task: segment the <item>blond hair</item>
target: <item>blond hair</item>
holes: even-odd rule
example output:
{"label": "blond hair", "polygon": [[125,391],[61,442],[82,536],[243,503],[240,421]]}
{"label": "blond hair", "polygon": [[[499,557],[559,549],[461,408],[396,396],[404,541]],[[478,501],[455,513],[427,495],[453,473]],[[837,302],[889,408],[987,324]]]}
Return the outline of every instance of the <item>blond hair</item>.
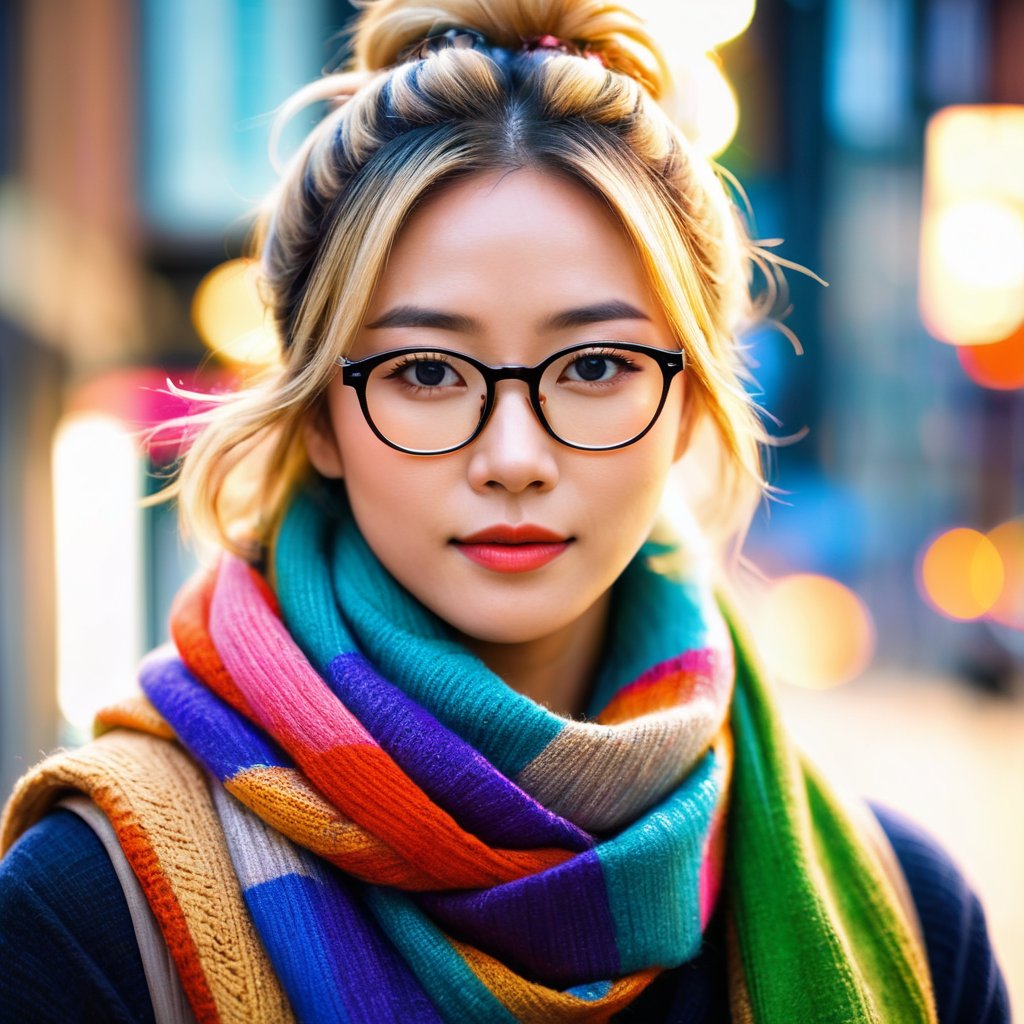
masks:
{"label": "blond hair", "polygon": [[[764,256],[750,244],[727,192],[709,161],[698,155],[656,102],[668,82],[664,58],[637,16],[625,7],[603,0],[377,0],[367,3],[354,30],[354,67],[305,86],[281,110],[280,121],[318,100],[330,107],[291,160],[258,218],[252,244],[260,261],[262,289],[281,338],[280,360],[261,377],[235,393],[214,398],[188,421],[197,431],[176,477],[160,496],[177,498],[184,533],[245,554],[240,531],[260,545],[270,541],[293,489],[310,471],[301,432],[307,418],[321,411],[324,391],[365,316],[390,248],[411,211],[426,195],[456,177],[479,171],[532,167],[568,175],[605,200],[632,241],[667,318],[685,352],[693,422],[711,428],[718,454],[716,498],[698,517],[717,537],[742,537],[765,486],[760,457],[766,433],[742,382],[748,377],[737,335],[756,314],[749,292],[754,265]],[[477,31],[487,44],[470,48],[443,48],[423,58],[401,60],[410,46],[450,27]],[[547,34],[572,41],[600,60],[544,49],[527,52],[521,42]]]}

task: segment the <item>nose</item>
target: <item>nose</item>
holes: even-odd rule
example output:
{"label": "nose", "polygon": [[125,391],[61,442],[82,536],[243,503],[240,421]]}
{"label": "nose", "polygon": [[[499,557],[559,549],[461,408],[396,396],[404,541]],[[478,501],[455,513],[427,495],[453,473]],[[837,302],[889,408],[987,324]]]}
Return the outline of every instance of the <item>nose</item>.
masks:
{"label": "nose", "polygon": [[523,382],[507,380],[497,384],[494,406],[483,431],[470,445],[469,480],[474,489],[483,490],[501,489],[516,494],[532,489],[540,491],[548,490],[558,482],[559,472],[555,450],[559,443],[549,436],[531,406],[527,385]]}

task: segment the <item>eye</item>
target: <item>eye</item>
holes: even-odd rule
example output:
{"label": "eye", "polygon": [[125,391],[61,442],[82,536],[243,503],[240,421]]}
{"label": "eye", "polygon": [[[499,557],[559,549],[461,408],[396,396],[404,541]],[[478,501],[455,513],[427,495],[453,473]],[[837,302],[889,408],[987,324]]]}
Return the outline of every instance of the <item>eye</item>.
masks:
{"label": "eye", "polygon": [[430,390],[458,386],[464,384],[463,378],[450,363],[435,356],[424,354],[416,354],[407,358],[393,367],[387,375],[391,379],[396,379],[409,387]]}
{"label": "eye", "polygon": [[615,380],[618,376],[631,370],[632,365],[626,356],[607,352],[584,352],[574,357],[564,368],[563,378],[569,381],[587,383],[607,383]]}
{"label": "eye", "polygon": [[438,386],[444,383],[448,375],[455,376],[451,368],[440,362],[423,360],[415,362],[406,372],[406,378],[412,377],[419,386]]}

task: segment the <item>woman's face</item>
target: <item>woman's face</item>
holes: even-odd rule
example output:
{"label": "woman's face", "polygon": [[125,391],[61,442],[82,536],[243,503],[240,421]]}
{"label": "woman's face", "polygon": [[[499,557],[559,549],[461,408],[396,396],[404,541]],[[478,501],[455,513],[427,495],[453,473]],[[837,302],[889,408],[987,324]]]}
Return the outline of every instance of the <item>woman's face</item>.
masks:
{"label": "woman's face", "polygon": [[[683,374],[675,377],[659,420],[643,439],[618,451],[588,452],[568,448],[547,434],[531,409],[526,384],[510,379],[497,384],[496,403],[483,433],[461,451],[426,457],[399,452],[378,440],[365,420],[354,389],[342,384],[340,370],[326,394],[329,424],[307,430],[307,445],[313,465],[326,476],[343,477],[356,521],[380,561],[407,590],[465,637],[486,643],[529,644],[571,629],[585,616],[601,612],[611,586],[643,542],[654,520],[669,469],[683,446]],[[481,174],[451,184],[416,210],[400,233],[349,359],[410,347],[461,351],[491,365],[534,365],[553,352],[578,344],[618,341],[679,350],[627,238],[603,203],[569,179],[530,169]],[[451,321],[438,326],[372,326],[396,310],[412,308],[445,314]],[[560,313],[617,302],[616,318],[581,326],[551,326]],[[523,540],[507,527],[549,538],[524,548],[510,542]],[[483,531],[485,543],[464,543]]]}

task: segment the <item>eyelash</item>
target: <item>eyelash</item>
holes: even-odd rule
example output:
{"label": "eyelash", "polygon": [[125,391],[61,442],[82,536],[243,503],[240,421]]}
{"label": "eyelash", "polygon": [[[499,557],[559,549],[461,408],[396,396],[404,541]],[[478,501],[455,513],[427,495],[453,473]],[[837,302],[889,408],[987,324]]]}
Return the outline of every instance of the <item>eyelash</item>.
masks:
{"label": "eyelash", "polygon": [[[439,364],[451,369],[458,375],[448,357],[444,353],[424,351],[407,354],[390,371],[386,378],[390,380],[399,380],[409,391],[424,392],[437,390],[436,386],[431,387],[414,383],[403,377],[404,371],[417,363],[426,363]],[[616,363],[620,372],[629,374],[637,372],[638,368],[635,361],[627,350],[618,349],[611,345],[598,344],[577,351],[571,361],[565,364],[561,372],[565,371],[579,360],[594,357],[608,358]],[[614,380],[588,382],[595,386],[610,386]]]}
{"label": "eyelash", "polygon": [[424,351],[403,356],[400,362],[395,365],[387,375],[387,380],[399,380],[404,387],[411,391],[418,392],[435,390],[435,388],[416,384],[403,378],[403,374],[406,369],[419,363],[428,363],[439,364],[451,369],[456,372],[446,356],[439,353],[431,353],[425,350]]}
{"label": "eyelash", "polygon": [[635,372],[637,368],[636,362],[628,351],[619,350],[612,347],[597,346],[577,352],[571,363],[566,363],[567,367],[578,360],[595,356],[614,360],[624,372]]}

